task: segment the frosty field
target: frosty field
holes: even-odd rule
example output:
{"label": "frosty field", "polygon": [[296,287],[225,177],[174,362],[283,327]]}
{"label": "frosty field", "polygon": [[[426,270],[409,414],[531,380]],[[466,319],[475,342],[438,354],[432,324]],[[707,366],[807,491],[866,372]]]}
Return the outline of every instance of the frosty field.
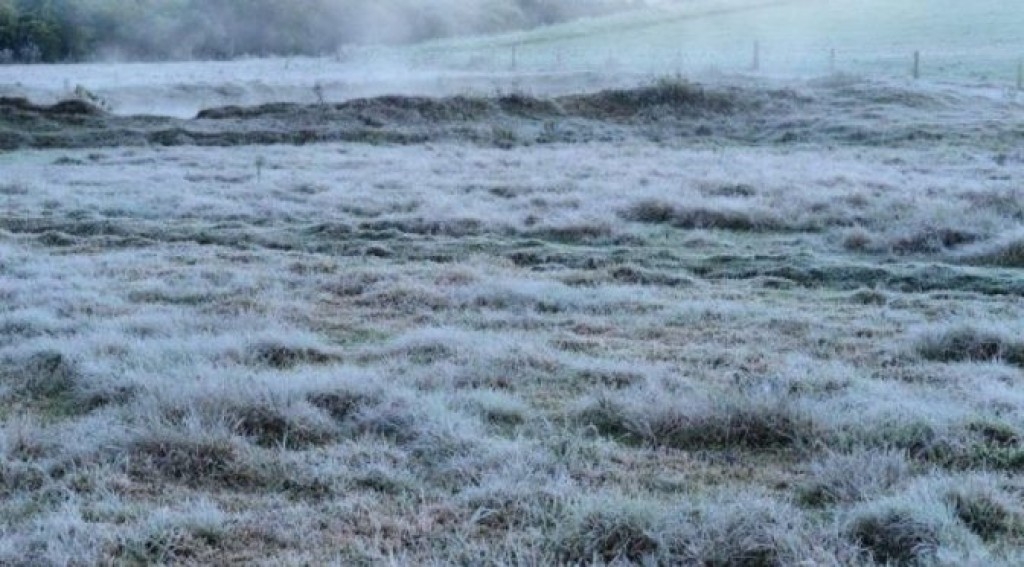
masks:
{"label": "frosty field", "polygon": [[[18,69],[0,67],[4,93],[32,99],[0,99],[0,564],[315,564],[1018,565],[1024,561],[1024,109],[1020,95],[976,76],[913,83],[885,72],[758,76],[709,73],[697,83],[652,68],[599,74],[595,69],[530,69],[532,40],[580,41],[590,22],[517,35],[517,68],[479,74],[458,66],[507,38],[478,38],[410,48],[402,58],[451,56],[446,74],[365,77],[359,87],[325,79],[327,97],[317,101],[311,69],[343,64],[329,59],[286,62],[294,73],[260,95],[247,78],[287,64],[282,60],[206,64],[50,66],[7,80]],[[100,94],[114,112],[60,99],[64,75]]]}

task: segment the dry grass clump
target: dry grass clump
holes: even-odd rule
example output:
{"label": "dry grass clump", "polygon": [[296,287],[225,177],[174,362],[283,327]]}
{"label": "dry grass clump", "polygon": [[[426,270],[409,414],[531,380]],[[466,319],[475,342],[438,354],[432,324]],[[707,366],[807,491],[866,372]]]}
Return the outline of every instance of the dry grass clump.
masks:
{"label": "dry grass clump", "polygon": [[482,389],[460,394],[454,401],[457,406],[481,417],[485,423],[497,426],[514,426],[523,425],[534,413],[528,404],[519,398],[505,392],[489,389]]}
{"label": "dry grass clump", "polygon": [[295,343],[274,339],[263,339],[248,345],[244,357],[245,361],[256,366],[265,366],[280,370],[290,369],[300,365],[320,365],[340,361],[342,357],[328,351],[318,344],[307,344]]}
{"label": "dry grass clump", "polygon": [[163,421],[163,425],[173,430],[185,430],[198,429],[206,431],[221,430],[261,447],[289,450],[303,450],[331,444],[342,437],[342,428],[328,413],[305,398],[315,399],[317,384],[302,384],[274,386],[255,378],[248,384],[211,387],[197,386],[195,390],[169,394],[154,392],[148,403],[140,404],[149,414]]}
{"label": "dry grass clump", "polygon": [[944,563],[968,564],[993,561],[989,551],[981,540],[961,519],[951,501],[949,487],[961,482],[953,477],[926,477],[900,493],[860,504],[849,510],[842,521],[841,532],[844,538],[862,549],[872,561],[879,563],[906,565]]}
{"label": "dry grass clump", "polygon": [[5,458],[0,461],[0,496],[9,498],[19,494],[40,491],[50,480],[49,474],[43,468],[24,461],[9,460]]}
{"label": "dry grass clump", "polygon": [[508,478],[496,475],[466,488],[458,497],[459,505],[470,512],[469,523],[484,533],[509,534],[511,530],[528,528],[532,526],[554,527],[559,525],[574,490],[573,486],[561,479],[554,479],[532,472],[524,478]]}
{"label": "dry grass clump", "polygon": [[[729,113],[741,106],[740,101],[729,92],[719,91],[709,91],[698,85],[677,78],[664,78],[649,86],[631,89],[617,89],[602,91],[596,94],[571,96],[559,98],[558,102],[568,113],[589,118],[606,119],[623,119],[638,116],[658,116],[663,118],[665,114],[687,116]],[[651,114],[657,109],[657,114]]]}
{"label": "dry grass clump", "polygon": [[610,239],[617,234],[612,225],[602,221],[594,221],[590,222],[580,222],[569,224],[540,227],[524,231],[524,236],[569,244],[599,243]]}
{"label": "dry grass clump", "polygon": [[647,286],[687,287],[695,284],[695,280],[684,274],[677,274],[656,270],[646,269],[638,266],[626,264],[609,269],[609,275],[612,280],[620,283]]}
{"label": "dry grass clump", "polygon": [[669,223],[674,219],[676,211],[676,204],[660,199],[645,199],[631,205],[620,213],[623,218],[630,221],[656,224],[665,223]]}
{"label": "dry grass clump", "polygon": [[397,336],[380,347],[367,349],[360,356],[361,360],[384,363],[409,376],[411,382],[421,389],[445,391],[483,389],[515,391],[544,382],[561,381],[568,370],[561,353],[526,334],[515,332],[473,331],[451,327],[428,327]]}
{"label": "dry grass clump", "polygon": [[265,447],[278,447],[297,450],[329,444],[338,438],[339,433],[335,424],[310,405],[299,403],[294,403],[285,408],[277,405],[247,406],[226,409],[225,417],[232,425],[233,431],[259,445]]}
{"label": "dry grass clump", "polygon": [[934,561],[940,542],[940,528],[922,514],[909,507],[899,508],[882,507],[873,505],[865,509],[857,511],[846,527],[846,535],[854,543],[867,551],[873,561],[883,564],[909,565]]}
{"label": "dry grass clump", "polygon": [[707,397],[672,396],[662,392],[650,397],[633,394],[632,398],[622,403],[623,394],[608,393],[580,407],[574,418],[584,425],[595,428],[599,433],[624,441],[685,450],[735,448],[758,450],[809,447],[821,442],[825,432],[810,412],[802,408],[799,402],[784,395],[752,391],[710,393]]}
{"label": "dry grass clump", "polygon": [[744,183],[720,183],[718,184],[706,183],[701,185],[700,189],[702,194],[710,197],[749,198],[757,196],[759,192],[754,186]]}
{"label": "dry grass clump", "polygon": [[25,525],[12,526],[12,530],[0,530],[0,564],[15,566],[59,565],[101,564],[106,551],[116,538],[109,527],[87,521],[73,501],[67,501],[43,512],[39,511],[38,515]]}
{"label": "dry grass clump", "polygon": [[749,204],[737,205],[726,203],[718,205],[699,205],[689,206],[677,204],[658,199],[646,199],[635,203],[620,212],[620,216],[626,220],[651,224],[668,224],[676,228],[692,230],[701,229],[715,229],[742,232],[763,232],[793,229],[782,220],[769,211],[757,208]]}
{"label": "dry grass clump", "polygon": [[940,226],[924,226],[897,231],[883,230],[879,232],[874,232],[862,226],[856,226],[842,231],[840,241],[843,248],[848,251],[866,253],[890,253],[900,255],[923,255],[936,254],[956,249],[980,241],[985,235],[981,232],[956,227]]}
{"label": "dry grass clump", "polygon": [[676,507],[667,507],[662,503],[613,495],[586,500],[569,508],[556,533],[555,544],[561,562],[573,564],[610,564],[785,565],[822,560],[829,557],[833,560],[846,551],[809,523],[801,512],[781,502],[755,495],[745,495],[745,499],[728,501],[711,498],[696,498]]}
{"label": "dry grass clump", "polygon": [[430,434],[429,417],[420,407],[409,400],[391,398],[378,405],[361,407],[352,414],[348,421],[348,425],[355,435],[371,435],[381,437],[399,444],[408,444]]}
{"label": "dry grass clump", "polygon": [[1018,496],[1010,493],[1003,489],[995,478],[986,476],[971,479],[966,482],[951,482],[945,496],[959,520],[986,542],[993,542],[1003,540],[1018,544],[1024,542],[1024,509]]}
{"label": "dry grass clump", "polygon": [[0,183],[0,195],[6,196],[29,195],[29,188],[25,184],[12,182]]}
{"label": "dry grass clump", "polygon": [[75,358],[56,349],[43,348],[29,352],[10,354],[0,360],[0,400],[5,399],[32,408],[52,417],[70,417],[88,413],[109,403],[127,401],[133,394],[130,387],[104,383],[89,378],[82,369],[80,364]]}
{"label": "dry grass clump", "polygon": [[885,306],[889,301],[889,295],[883,291],[870,288],[861,288],[850,293],[850,300],[854,303],[864,305]]}
{"label": "dry grass clump", "polygon": [[980,244],[965,251],[959,257],[962,261],[983,266],[994,266],[1010,268],[1024,268],[1024,230],[1017,230],[992,241]]}
{"label": "dry grass clump", "polygon": [[848,552],[821,529],[811,524],[800,511],[781,501],[748,493],[745,498],[737,498],[726,501],[701,501],[680,515],[685,523],[674,528],[675,533],[671,539],[676,556],[688,564],[713,565],[755,565],[762,566],[808,564],[839,560]]}
{"label": "dry grass clump", "polygon": [[485,230],[485,224],[479,219],[469,218],[429,219],[417,217],[415,218],[395,218],[383,220],[369,221],[361,223],[358,228],[363,231],[381,232],[396,231],[400,233],[435,236],[462,237],[472,236],[480,234]]}
{"label": "dry grass clump", "polygon": [[966,324],[939,326],[919,332],[913,341],[913,348],[919,356],[927,360],[942,362],[971,361],[985,361],[1000,360],[1018,366],[1024,366],[1024,340],[1013,337],[1001,330]]}
{"label": "dry grass clump", "polygon": [[862,227],[855,227],[843,231],[841,235],[841,243],[843,248],[848,251],[855,252],[874,252],[878,250],[879,246],[876,235]]}
{"label": "dry grass clump", "polygon": [[588,510],[580,510],[577,517],[570,520],[570,527],[559,536],[558,546],[561,552],[561,560],[567,563],[579,563],[592,562],[596,564],[622,562],[641,563],[654,561],[665,546],[656,530],[657,513],[652,506],[623,500],[602,502],[603,506]]}
{"label": "dry grass clump", "polygon": [[[930,409],[926,404],[912,402],[894,406],[877,413],[866,407],[860,419],[851,420],[846,416],[847,422],[836,429],[835,442],[828,446],[846,451],[862,447],[875,447],[903,452],[910,461],[923,466],[935,466],[950,470],[1015,470],[1024,465],[1024,448],[1019,444],[1020,432],[1016,426],[993,419],[977,419],[967,406],[956,407],[946,402],[947,407]],[[851,470],[858,465],[850,463]],[[934,405],[939,406],[940,402],[932,401]],[[808,496],[816,496],[812,491]]]}
{"label": "dry grass clump", "polygon": [[797,498],[804,505],[819,507],[867,501],[889,491],[911,477],[913,467],[903,451],[868,449],[847,453],[832,453],[812,463],[807,470],[807,479],[797,487]]}
{"label": "dry grass clump", "polygon": [[155,430],[141,434],[128,441],[119,451],[119,458],[123,459],[126,471],[132,476],[141,479],[156,477],[197,487],[219,486],[224,488],[249,489],[266,485],[266,480],[252,462],[253,454],[241,440],[222,432],[179,431],[168,428],[162,431]]}
{"label": "dry grass clump", "polygon": [[380,284],[358,295],[354,302],[357,306],[385,311],[394,314],[414,314],[423,312],[442,311],[452,307],[452,300],[435,287],[415,282],[398,282],[389,284]]}
{"label": "dry grass clump", "polygon": [[31,399],[42,400],[58,398],[71,395],[83,377],[77,363],[61,352],[53,350],[43,350],[28,355],[4,359],[0,367],[5,385],[14,389],[16,393]]}
{"label": "dry grass clump", "polygon": [[152,511],[133,532],[122,537],[109,554],[114,561],[130,564],[195,564],[214,561],[228,543],[230,532],[228,515],[220,510],[217,505],[207,499],[188,503],[184,510],[162,508]]}
{"label": "dry grass clump", "polygon": [[900,254],[932,254],[944,251],[975,242],[982,238],[981,234],[960,228],[942,227],[925,227],[908,233],[896,235],[889,241],[889,248],[894,252]]}
{"label": "dry grass clump", "polygon": [[204,491],[230,490],[244,492],[260,491],[300,497],[319,498],[337,491],[339,480],[335,477],[344,471],[334,471],[330,475],[310,467],[278,449],[266,449],[255,447],[239,437],[222,428],[213,431],[197,430],[194,425],[182,428],[174,428],[167,425],[155,425],[120,442],[114,449],[113,460],[130,477],[140,482],[147,482],[157,479]]}
{"label": "dry grass clump", "polygon": [[340,422],[349,418],[359,407],[380,403],[382,394],[369,390],[363,391],[344,388],[334,389],[314,392],[307,395],[306,400],[312,405],[327,413],[333,419]]}

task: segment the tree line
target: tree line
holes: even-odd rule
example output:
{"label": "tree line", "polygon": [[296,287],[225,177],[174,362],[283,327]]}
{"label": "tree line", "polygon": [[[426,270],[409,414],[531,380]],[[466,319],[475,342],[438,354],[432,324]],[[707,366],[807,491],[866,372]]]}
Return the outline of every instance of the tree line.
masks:
{"label": "tree line", "polygon": [[246,55],[315,55],[330,52],[344,44],[399,43],[460,34],[504,31],[602,13],[636,4],[642,0],[377,0],[135,0],[0,0],[0,62],[72,62],[111,57],[128,60],[223,59]]}

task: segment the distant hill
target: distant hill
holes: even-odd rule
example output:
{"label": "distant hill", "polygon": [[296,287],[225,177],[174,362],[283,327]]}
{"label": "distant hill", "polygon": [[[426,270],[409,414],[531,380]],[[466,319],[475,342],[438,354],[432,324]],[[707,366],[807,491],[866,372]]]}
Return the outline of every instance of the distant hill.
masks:
{"label": "distant hill", "polygon": [[719,0],[682,0],[675,2],[650,3],[650,9],[484,37],[448,39],[410,48],[424,60],[446,67],[485,68],[494,65],[510,67],[513,56],[517,72],[563,69],[662,74],[678,72],[748,73],[754,69],[754,42],[759,44],[759,70],[760,74],[804,76],[843,72],[868,75],[910,76],[914,51],[922,53],[922,77],[1004,84],[1014,81],[1018,63],[1024,55],[1024,8],[1003,0]]}

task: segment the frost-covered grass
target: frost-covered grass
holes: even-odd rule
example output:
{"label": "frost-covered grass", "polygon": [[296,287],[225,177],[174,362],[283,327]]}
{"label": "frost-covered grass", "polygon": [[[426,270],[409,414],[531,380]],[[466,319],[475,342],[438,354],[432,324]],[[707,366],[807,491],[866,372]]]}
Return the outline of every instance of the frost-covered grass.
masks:
{"label": "frost-covered grass", "polygon": [[[0,355],[6,559],[58,563],[69,560],[212,561],[258,557],[288,562],[395,558],[407,562],[485,556],[497,561],[643,560],[714,562],[940,558],[1013,562],[1019,515],[1005,479],[1022,464],[1020,370],[1008,359],[1020,304],[963,276],[948,290],[922,294],[882,279],[872,299],[837,277],[814,285],[785,278],[786,257],[800,258],[810,270],[849,270],[849,266],[922,263],[958,270],[946,246],[849,251],[844,231],[854,224],[894,243],[906,229],[889,220],[904,206],[922,227],[942,226],[953,203],[968,203],[978,241],[1000,242],[1014,219],[975,195],[1012,191],[1007,180],[972,181],[983,155],[937,161],[929,151],[835,151],[822,169],[822,151],[665,149],[628,143],[491,152],[457,145],[428,148],[317,147],[170,151],[24,152],[6,168],[24,191],[6,191]],[[978,489],[927,493],[937,508],[922,509],[902,493],[933,477],[951,487],[982,472],[998,475]],[[700,259],[736,263],[767,254],[777,257],[775,274],[699,272]],[[707,218],[771,215],[772,223],[692,223],[695,209]],[[257,153],[269,164],[259,180],[251,175]]]}
{"label": "frost-covered grass", "polygon": [[[1024,412],[1019,253],[1021,156],[983,143],[815,146],[658,143],[640,135],[617,140],[494,149],[458,142],[398,146],[341,145],[21,151],[0,158],[0,564],[134,563],[397,564],[463,563],[862,564],[873,563],[1020,564],[1024,530],[1019,473],[1024,464]],[[963,126],[946,115],[940,127]]]}

